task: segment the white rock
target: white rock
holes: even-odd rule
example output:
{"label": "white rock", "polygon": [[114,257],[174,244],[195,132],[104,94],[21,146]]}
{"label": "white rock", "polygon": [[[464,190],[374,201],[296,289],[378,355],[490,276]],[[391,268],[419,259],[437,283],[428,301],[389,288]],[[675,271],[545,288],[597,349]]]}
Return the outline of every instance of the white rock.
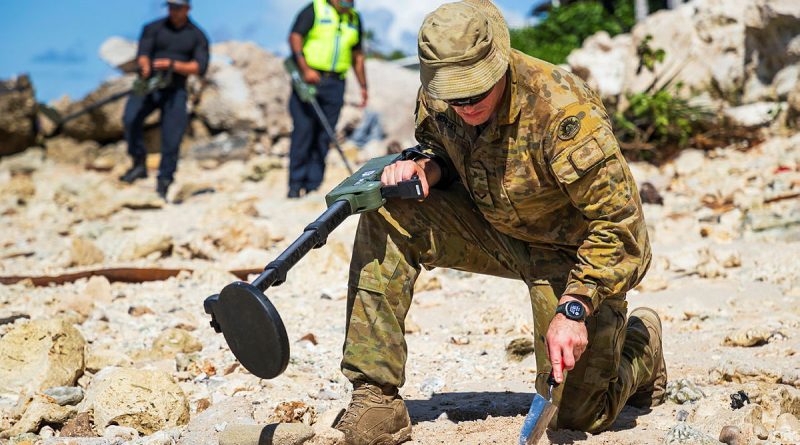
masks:
{"label": "white rock", "polygon": [[[416,144],[414,137],[414,109],[420,84],[418,72],[400,67],[393,63],[369,58],[366,63],[367,76],[370,87],[370,93],[368,108],[380,114],[382,127],[386,135],[385,140],[382,145],[387,148],[390,142],[395,142],[405,148]],[[358,109],[361,99],[359,86],[352,75],[348,78],[345,97],[346,103],[343,113],[348,109]],[[344,119],[340,119],[340,130],[345,123]]]}
{"label": "white rock", "polygon": [[703,168],[705,159],[705,155],[701,150],[688,149],[683,151],[674,162],[676,173],[680,176],[689,176]]}
{"label": "white rock", "polygon": [[85,400],[80,406],[81,411],[94,410],[94,423],[99,432],[103,432],[107,426],[114,424],[131,427],[143,434],[151,434],[162,429],[188,423],[189,419],[189,405],[185,394],[169,375],[162,372],[111,367],[104,369],[97,374],[88,389]]}
{"label": "white rock", "polygon": [[787,105],[785,102],[759,102],[726,109],[725,108],[724,113],[735,125],[747,127],[757,127],[766,125],[772,122]]}
{"label": "white rock", "polygon": [[124,241],[121,247],[122,252],[120,256],[121,260],[133,260],[146,257],[154,253],[167,251],[172,245],[173,241],[171,235],[155,230],[144,230],[136,233]]}
{"label": "white rock", "polygon": [[242,71],[236,67],[229,64],[216,62],[211,65],[207,76],[211,84],[204,93],[196,111],[210,128],[218,130],[249,129],[265,129],[266,125],[262,113],[252,99],[252,93]]}
{"label": "white rock", "polygon": [[105,40],[99,49],[99,54],[100,58],[111,66],[125,72],[135,72],[138,67],[136,64],[137,43],[133,41],[117,36],[112,36]]}
{"label": "white rock", "polygon": [[798,83],[800,80],[800,64],[796,64],[787,66],[779,71],[775,76],[773,80],[773,84],[777,98],[783,100],[787,99],[789,95]]}
{"label": "white rock", "polygon": [[120,439],[118,440],[129,441],[139,438],[139,432],[135,429],[130,427],[115,425],[110,425],[105,428],[102,437],[113,440]]}
{"label": "white rock", "polygon": [[49,397],[42,395],[36,395],[26,408],[20,419],[14,425],[10,430],[2,432],[11,437],[28,432],[36,432],[42,424],[63,424],[77,413],[76,408],[71,406],[63,407],[50,401]]}
{"label": "white rock", "polygon": [[[195,416],[186,428],[177,445],[218,445],[219,432],[223,430],[227,424],[254,424],[252,403],[242,398],[229,398],[212,404],[210,408]],[[221,425],[219,431],[215,426]]]}
{"label": "white rock", "polygon": [[73,386],[83,372],[85,340],[76,328],[61,318],[51,320],[37,320],[17,325],[0,339],[0,393],[19,393],[23,391],[36,391],[58,386]]}
{"label": "white rock", "polygon": [[[767,99],[785,98],[791,72],[777,74],[782,71],[793,71],[798,64],[797,56],[800,46],[797,30],[800,25],[800,11],[795,0],[695,0],[672,9],[658,11],[637,23],[630,34],[609,39],[604,36],[593,36],[585,40],[582,48],[576,50],[567,58],[573,71],[584,76],[605,96],[627,91],[639,92],[650,86],[657,75],[663,81],[672,77],[687,86],[686,91],[707,89],[711,84],[725,96],[744,91],[744,104]],[[667,53],[664,62],[657,64],[655,74],[640,68],[636,48],[648,36],[652,36],[649,46],[653,49],[663,49]],[[624,71],[622,88],[617,87],[620,77],[617,73],[620,69]]]}
{"label": "white rock", "polygon": [[630,34],[623,34],[611,38],[607,32],[601,31],[585,40],[582,47],[570,53],[567,59],[571,71],[587,81],[589,85],[603,97],[613,97],[624,93],[626,70],[626,60],[629,56],[628,50],[632,43]]}

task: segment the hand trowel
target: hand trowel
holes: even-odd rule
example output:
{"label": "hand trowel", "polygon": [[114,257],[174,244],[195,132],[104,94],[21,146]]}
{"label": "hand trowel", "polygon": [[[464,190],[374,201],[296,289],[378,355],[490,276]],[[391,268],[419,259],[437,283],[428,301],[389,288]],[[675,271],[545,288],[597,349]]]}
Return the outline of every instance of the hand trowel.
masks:
{"label": "hand trowel", "polygon": [[558,386],[551,371],[547,381],[549,386],[548,395],[547,399],[536,392],[524,421],[519,438],[518,445],[536,445],[544,433],[550,421],[555,415],[558,409],[552,402],[552,397],[553,389]]}

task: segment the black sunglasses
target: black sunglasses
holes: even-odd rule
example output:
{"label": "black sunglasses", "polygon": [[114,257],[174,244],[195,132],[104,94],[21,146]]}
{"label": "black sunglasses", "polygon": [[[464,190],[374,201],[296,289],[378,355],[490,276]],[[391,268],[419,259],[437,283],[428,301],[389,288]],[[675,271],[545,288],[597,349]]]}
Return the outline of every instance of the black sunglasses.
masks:
{"label": "black sunglasses", "polygon": [[474,105],[480,102],[486,98],[491,92],[493,88],[491,88],[485,92],[478,95],[466,98],[458,99],[450,99],[444,100],[448,105],[453,106],[462,107],[467,106]]}

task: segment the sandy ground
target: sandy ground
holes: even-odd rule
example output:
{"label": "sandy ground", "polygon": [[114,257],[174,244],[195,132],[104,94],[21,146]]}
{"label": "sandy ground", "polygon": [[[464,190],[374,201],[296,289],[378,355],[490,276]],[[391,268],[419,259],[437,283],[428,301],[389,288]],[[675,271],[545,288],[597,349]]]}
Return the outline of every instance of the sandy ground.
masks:
{"label": "sandy ground", "polygon": [[[297,201],[284,200],[286,169],[271,170],[261,182],[244,182],[240,178],[247,166],[235,161],[207,170],[190,160],[182,163],[177,184],[201,181],[211,185],[218,191],[189,197],[184,203],[144,210],[120,209],[102,217],[86,216],[80,208],[99,206],[88,190],[107,190],[110,196],[123,193],[152,194],[153,178],[133,186],[123,186],[113,179],[121,167],[106,173],[87,171],[81,167],[45,161],[31,176],[36,191],[23,206],[6,192],[0,213],[2,221],[0,275],[41,275],[116,266],[194,268],[166,281],[138,284],[112,283],[112,304],[92,308],[78,327],[93,351],[109,350],[131,357],[146,349],[163,329],[179,325],[189,328],[204,348],[193,360],[212,364],[216,375],[192,375],[176,370],[174,362],[137,363],[171,372],[189,397],[194,417],[201,399],[217,405],[232,397],[253,401],[255,422],[269,422],[276,404],[297,400],[321,412],[344,407],[349,399],[349,384],[338,371],[345,321],[345,289],[349,257],[357,219],[353,216],[334,232],[325,248],[312,251],[290,274],[286,283],[266,293],[284,318],[293,355],[286,373],[271,381],[259,380],[240,367],[225,375],[235,361],[222,338],[210,329],[201,302],[235,279],[224,270],[261,267],[280,253],[324,208],[324,194],[314,193]],[[765,406],[764,424],[769,431],[777,414],[799,408],[776,408],[781,402],[768,402],[784,388],[800,387],[800,317],[797,252],[800,247],[799,227],[745,234],[728,241],[701,236],[697,218],[650,204],[645,210],[653,237],[654,265],[642,286],[629,294],[629,307],[652,306],[663,318],[666,361],[671,380],[688,379],[706,394],[700,401],[680,405],[671,401],[648,412],[626,407],[611,431],[596,435],[567,431],[549,432],[549,443],[622,444],[663,443],[681,410],[690,414],[686,423],[716,439],[726,421],[737,422],[728,396],[742,389]],[[519,362],[507,360],[505,348],[511,340],[533,333],[527,291],[521,282],[439,269],[423,272],[409,317],[407,384],[400,390],[408,405],[414,425],[412,444],[514,444],[532,396],[535,367],[532,355]],[[83,293],[87,280],[57,286],[35,287],[22,283],[0,287],[0,317],[18,313],[41,319],[70,313],[69,302]],[[197,239],[213,239],[209,227],[245,207],[248,216],[237,223],[241,229],[267,228],[269,243],[236,250],[212,248],[213,259],[203,259],[178,248]],[[725,269],[724,277],[702,278],[696,271],[678,272],[668,265],[686,250],[735,248],[742,264]],[[173,253],[123,261],[125,244],[132,235],[150,231],[171,234]],[[78,236],[91,238],[107,256],[101,265],[69,267],[69,240]],[[722,346],[725,336],[752,327],[774,332],[767,344],[750,348]],[[334,160],[323,190],[332,188],[345,174]],[[58,191],[68,186],[77,187],[73,205],[57,201]],[[13,180],[0,164],[0,185]],[[318,344],[299,340],[312,333]],[[88,373],[79,383],[89,385],[92,376]],[[0,326],[0,334],[12,327]]]}

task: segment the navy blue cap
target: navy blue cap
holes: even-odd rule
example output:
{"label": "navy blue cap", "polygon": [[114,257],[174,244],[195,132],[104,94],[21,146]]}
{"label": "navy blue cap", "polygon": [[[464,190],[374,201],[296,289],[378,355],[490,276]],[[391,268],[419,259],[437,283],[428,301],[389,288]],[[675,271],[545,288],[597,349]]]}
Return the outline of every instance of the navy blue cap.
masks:
{"label": "navy blue cap", "polygon": [[189,6],[190,6],[190,0],[167,0],[166,3],[168,5]]}

